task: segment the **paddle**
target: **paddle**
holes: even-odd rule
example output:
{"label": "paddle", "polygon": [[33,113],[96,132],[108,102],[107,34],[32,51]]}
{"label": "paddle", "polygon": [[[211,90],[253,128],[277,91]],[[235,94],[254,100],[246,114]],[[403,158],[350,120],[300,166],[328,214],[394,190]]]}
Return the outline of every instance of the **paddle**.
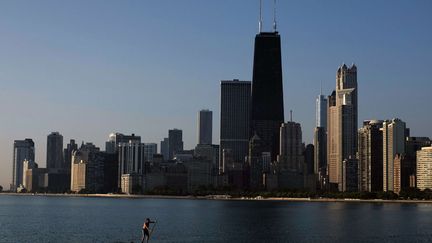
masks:
{"label": "paddle", "polygon": [[149,233],[149,238],[150,238],[154,230],[157,223],[157,219],[156,221],[155,219],[154,224],[152,228]]}

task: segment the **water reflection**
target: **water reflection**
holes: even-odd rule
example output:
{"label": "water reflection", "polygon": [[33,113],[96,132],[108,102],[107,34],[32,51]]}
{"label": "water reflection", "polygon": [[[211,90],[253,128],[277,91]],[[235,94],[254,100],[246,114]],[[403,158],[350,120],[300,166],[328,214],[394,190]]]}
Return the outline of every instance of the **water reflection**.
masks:
{"label": "water reflection", "polygon": [[[0,242],[45,242],[49,241],[60,242],[138,242],[141,234],[140,230],[145,217],[150,217],[158,220],[153,237],[158,242],[425,242],[432,241],[432,204],[366,203],[342,203],[247,201],[168,200],[160,199],[142,199],[138,200],[97,198],[31,197],[0,196]],[[23,222],[25,222],[25,227],[32,230],[23,230]]]}

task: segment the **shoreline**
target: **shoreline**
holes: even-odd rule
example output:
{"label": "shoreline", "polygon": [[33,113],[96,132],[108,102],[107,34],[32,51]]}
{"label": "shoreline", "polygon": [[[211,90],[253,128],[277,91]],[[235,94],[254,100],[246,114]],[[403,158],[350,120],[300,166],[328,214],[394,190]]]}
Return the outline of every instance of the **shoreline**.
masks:
{"label": "shoreline", "polygon": [[48,197],[76,197],[99,198],[129,199],[171,199],[194,200],[207,200],[230,201],[257,201],[302,202],[325,202],[362,203],[396,203],[419,204],[432,204],[432,200],[401,200],[365,199],[352,199],[348,198],[344,199],[322,198],[296,198],[276,197],[272,197],[264,198],[259,196],[254,198],[238,197],[232,197],[228,195],[219,195],[197,196],[181,196],[159,195],[139,195],[117,194],[65,194],[43,193],[14,193],[6,192],[4,193],[0,193],[0,195],[13,196],[25,196]]}

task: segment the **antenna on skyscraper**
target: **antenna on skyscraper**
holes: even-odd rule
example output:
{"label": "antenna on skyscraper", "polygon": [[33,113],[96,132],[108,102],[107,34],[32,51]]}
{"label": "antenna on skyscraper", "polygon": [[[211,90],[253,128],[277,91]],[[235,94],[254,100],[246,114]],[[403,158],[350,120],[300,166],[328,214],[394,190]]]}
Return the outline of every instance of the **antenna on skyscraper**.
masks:
{"label": "antenna on skyscraper", "polygon": [[277,32],[277,28],[276,13],[276,0],[274,0],[274,12],[273,27],[273,31],[276,32]]}
{"label": "antenna on skyscraper", "polygon": [[320,95],[322,95],[322,81],[320,81]]}
{"label": "antenna on skyscraper", "polygon": [[294,111],[290,110],[290,122],[294,121],[292,120],[293,116],[293,112]]}
{"label": "antenna on skyscraper", "polygon": [[262,0],[260,0],[259,3],[260,4],[259,9],[259,33],[263,32],[262,31]]}

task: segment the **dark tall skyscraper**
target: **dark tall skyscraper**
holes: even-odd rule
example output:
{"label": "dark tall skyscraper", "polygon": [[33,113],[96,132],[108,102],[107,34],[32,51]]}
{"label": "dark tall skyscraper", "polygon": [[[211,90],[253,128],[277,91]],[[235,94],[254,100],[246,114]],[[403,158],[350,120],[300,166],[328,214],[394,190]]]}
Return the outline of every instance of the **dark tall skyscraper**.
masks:
{"label": "dark tall skyscraper", "polygon": [[63,169],[65,168],[63,155],[63,137],[60,133],[56,132],[52,132],[47,138],[47,168],[50,169]]}
{"label": "dark tall skyscraper", "polygon": [[173,159],[177,152],[179,152],[183,151],[183,145],[182,134],[182,130],[176,129],[171,129],[173,130],[169,130],[169,138],[168,136],[169,142],[169,148],[168,146],[169,152],[169,159]]}
{"label": "dark tall skyscraper", "polygon": [[168,160],[170,159],[169,156],[169,140],[168,138],[164,138],[163,141],[160,142],[160,152],[162,155],[164,160]]}
{"label": "dark tall skyscraper", "polygon": [[277,31],[272,32],[261,32],[255,36],[255,42],[254,58],[253,71],[252,94],[251,134],[251,138],[255,133],[262,139],[262,143],[266,145],[270,150],[273,162],[278,155],[279,145],[279,129],[284,120],[283,88],[282,79],[281,45],[280,36]]}
{"label": "dark tall skyscraper", "polygon": [[235,162],[244,162],[246,157],[248,156],[250,129],[251,90],[251,81],[246,81],[233,80],[231,81],[221,81],[220,133],[220,144],[219,157],[221,161],[220,166],[222,170],[224,166],[222,162],[223,154],[228,155],[232,158],[226,158],[227,160],[231,160]]}
{"label": "dark tall skyscraper", "polygon": [[358,138],[359,180],[359,190],[372,192],[384,190],[383,189],[383,121],[378,120],[367,120],[363,122],[363,127],[358,130]]}
{"label": "dark tall skyscraper", "polygon": [[208,110],[200,110],[198,114],[198,144],[212,144],[212,111]]}

